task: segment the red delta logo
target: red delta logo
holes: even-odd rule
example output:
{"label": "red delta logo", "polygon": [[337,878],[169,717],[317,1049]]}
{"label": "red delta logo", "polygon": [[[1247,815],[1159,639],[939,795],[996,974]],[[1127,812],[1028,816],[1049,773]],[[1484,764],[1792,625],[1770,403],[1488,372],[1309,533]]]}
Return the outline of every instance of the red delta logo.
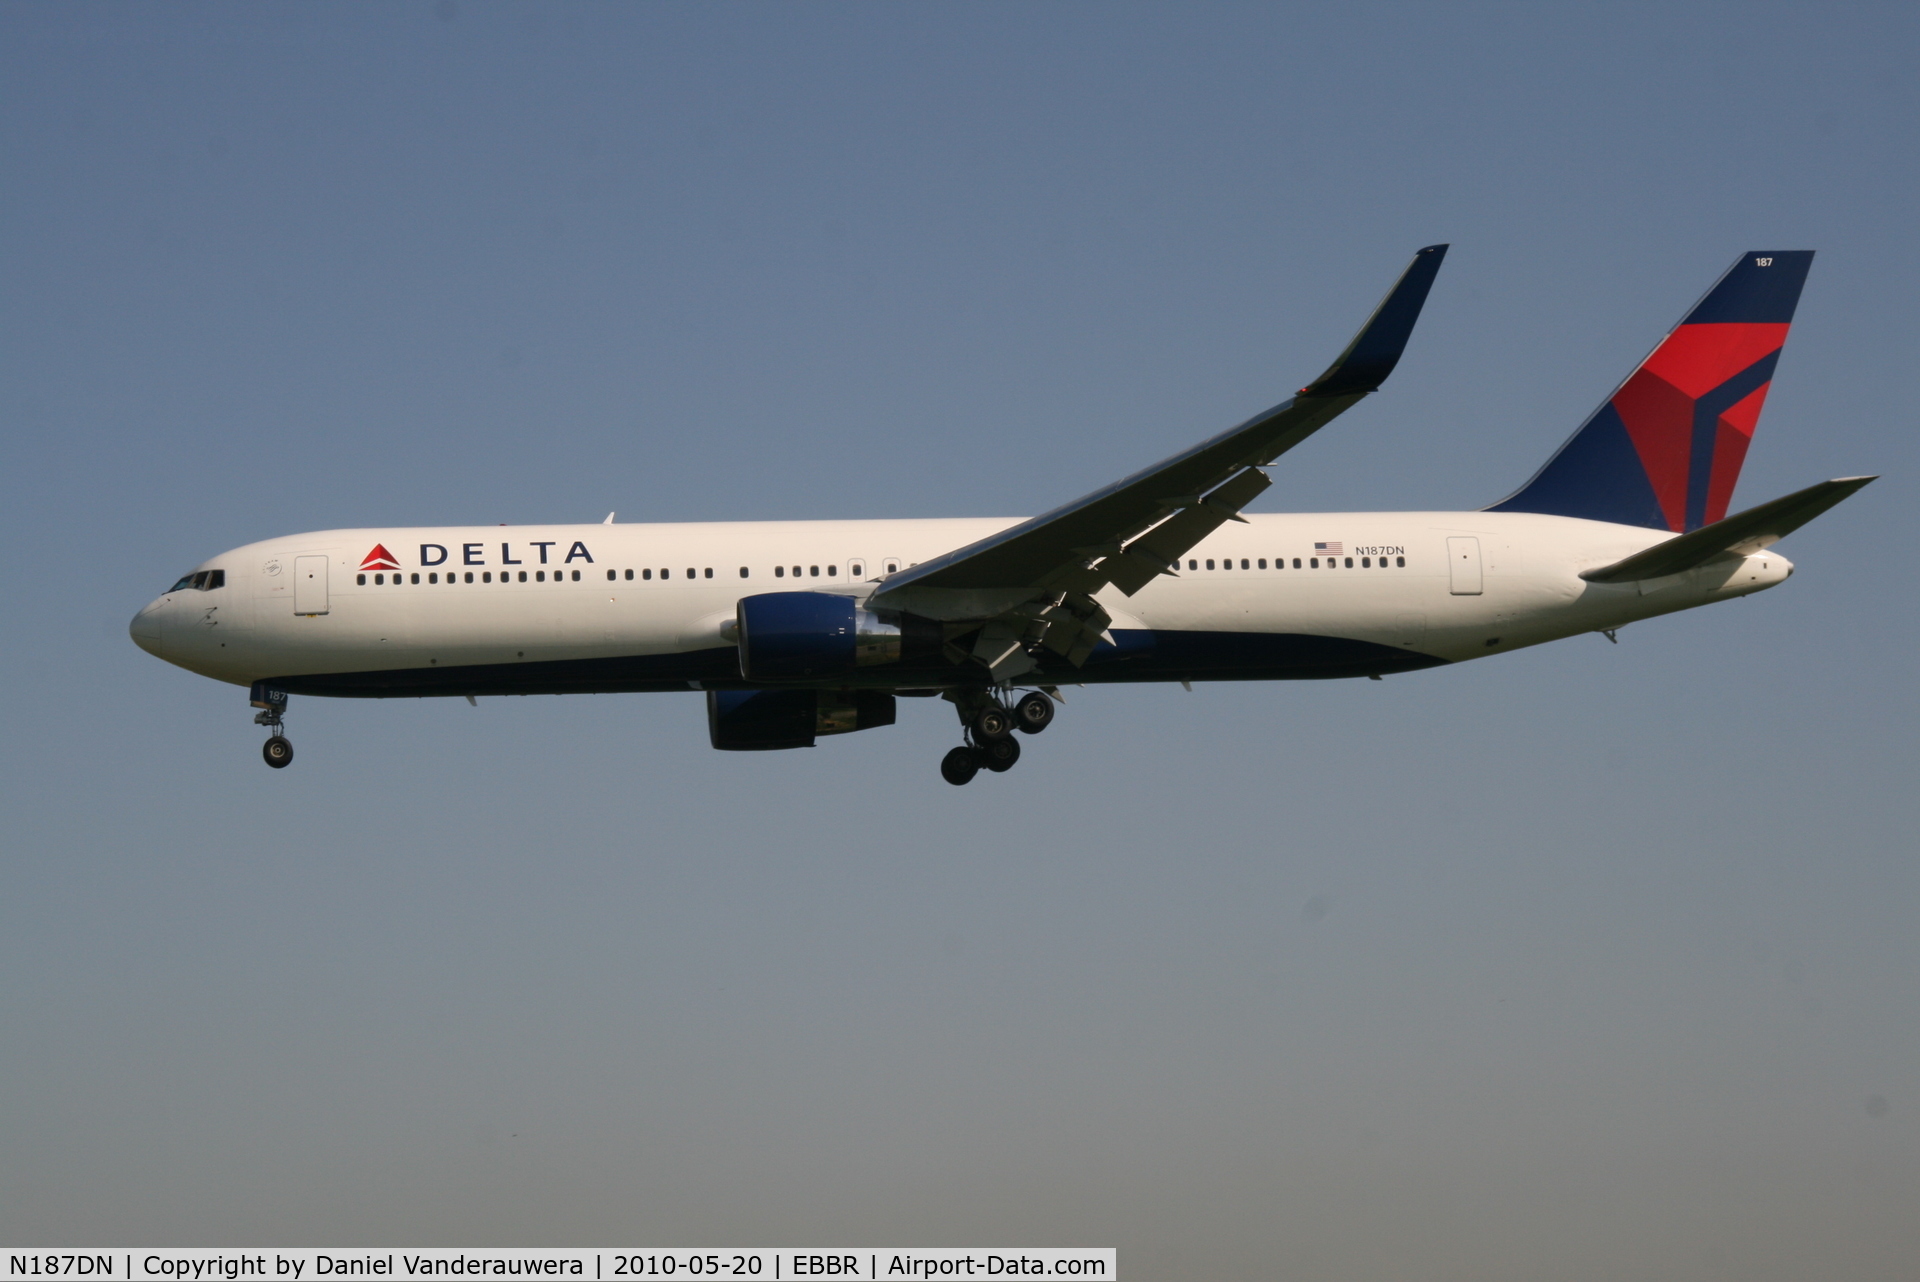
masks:
{"label": "red delta logo", "polygon": [[401,568],[400,564],[382,544],[376,544],[374,548],[368,553],[359,567],[360,571],[377,570],[397,570]]}

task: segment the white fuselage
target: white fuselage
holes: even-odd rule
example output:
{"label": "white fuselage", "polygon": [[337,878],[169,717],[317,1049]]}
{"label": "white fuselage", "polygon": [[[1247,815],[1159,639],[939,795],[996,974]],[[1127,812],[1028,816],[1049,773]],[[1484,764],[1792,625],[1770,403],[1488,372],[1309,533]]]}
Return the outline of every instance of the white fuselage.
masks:
{"label": "white fuselage", "polygon": [[[517,689],[666,689],[739,681],[728,628],[744,595],[809,589],[866,597],[886,575],[1016,524],[1012,519],[932,520],[644,524],[333,530],[273,539],[214,556],[199,569],[223,572],[223,587],[170,591],[139,612],[130,631],[144,649],[193,672],[241,685],[269,679],[307,692],[358,695],[511,692]],[[1793,567],[1772,551],[1728,556],[1667,580],[1597,585],[1579,577],[1672,536],[1644,528],[1517,512],[1260,514],[1221,528],[1182,559],[1179,576],[1157,579],[1132,597],[1102,592],[1116,654],[1157,650],[1162,659],[1132,666],[1095,657],[1081,671],[1048,677],[1062,681],[1238,679],[1368,675],[1475,658],[1762,590],[1786,579]],[[897,683],[925,687],[932,679],[924,672]],[[956,684],[981,678],[954,666]],[[1340,662],[1294,660],[1340,653]]]}

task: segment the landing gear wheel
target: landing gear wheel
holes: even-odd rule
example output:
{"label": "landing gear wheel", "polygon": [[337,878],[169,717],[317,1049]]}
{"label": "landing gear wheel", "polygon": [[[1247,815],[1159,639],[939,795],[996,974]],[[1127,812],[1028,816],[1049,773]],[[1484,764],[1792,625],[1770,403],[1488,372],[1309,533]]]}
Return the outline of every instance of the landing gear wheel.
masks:
{"label": "landing gear wheel", "polygon": [[1005,739],[1013,731],[1015,722],[1008,710],[997,704],[989,704],[976,714],[972,723],[972,729],[977,740],[983,744]]}
{"label": "landing gear wheel", "polygon": [[949,783],[956,786],[963,786],[971,781],[979,770],[981,763],[979,756],[974,749],[962,746],[951,749],[942,760],[940,770],[942,777]]}
{"label": "landing gear wheel", "polygon": [[1013,716],[1017,728],[1024,733],[1037,734],[1044,730],[1051,722],[1055,713],[1054,701],[1044,693],[1032,692],[1023,697],[1014,707]]}
{"label": "landing gear wheel", "polygon": [[1017,740],[1010,737],[989,742],[977,750],[982,766],[988,770],[998,773],[1007,771],[1018,761],[1021,754],[1021,746]]}
{"label": "landing gear wheel", "polygon": [[293,761],[294,752],[290,741],[283,736],[277,734],[267,739],[263,745],[262,754],[265,761],[271,768],[280,769],[285,767]]}

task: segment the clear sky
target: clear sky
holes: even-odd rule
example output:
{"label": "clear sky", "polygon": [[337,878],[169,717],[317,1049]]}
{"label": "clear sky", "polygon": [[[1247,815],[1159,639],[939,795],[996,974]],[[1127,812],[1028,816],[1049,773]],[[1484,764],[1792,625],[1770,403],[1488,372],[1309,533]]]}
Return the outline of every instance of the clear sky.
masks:
{"label": "clear sky", "polygon": [[[0,13],[0,526],[16,567],[0,624],[0,1240],[16,1244],[1114,1244],[1129,1278],[1895,1279],[1920,1255],[1920,886],[1914,556],[1920,9],[1910,5],[500,5],[448,1],[360,6],[9,4]],[[901,725],[787,754],[712,753],[697,695],[293,704],[294,768],[266,770],[243,693],[162,665],[130,644],[127,619],[186,568],[232,545],[303,529],[427,523],[1027,514],[1073,497],[1269,406],[1324,366],[1419,245],[1455,246],[1393,381],[1277,467],[1263,510],[1480,507],[1518,484],[1744,249],[1819,250],[1735,505],[1863,471],[1886,478],[1787,542],[1798,576],[1767,595],[1447,670],[1362,682],[1079,690],[1015,772],[954,790],[934,769],[956,731],[943,707],[904,705]]]}

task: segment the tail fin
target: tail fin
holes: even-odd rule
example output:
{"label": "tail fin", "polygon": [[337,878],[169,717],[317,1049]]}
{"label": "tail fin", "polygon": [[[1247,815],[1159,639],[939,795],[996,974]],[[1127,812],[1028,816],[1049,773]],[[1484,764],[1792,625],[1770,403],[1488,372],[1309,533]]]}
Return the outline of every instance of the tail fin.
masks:
{"label": "tail fin", "polygon": [[1542,512],[1686,533],[1724,518],[1813,256],[1813,250],[1744,254],[1528,483],[1489,511]]}

